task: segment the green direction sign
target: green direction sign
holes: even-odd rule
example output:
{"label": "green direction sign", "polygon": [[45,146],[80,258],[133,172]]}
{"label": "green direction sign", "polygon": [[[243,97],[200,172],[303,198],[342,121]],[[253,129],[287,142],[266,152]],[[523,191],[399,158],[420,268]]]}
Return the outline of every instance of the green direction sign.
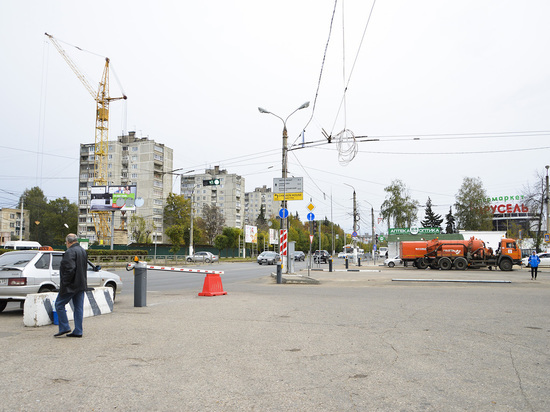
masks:
{"label": "green direction sign", "polygon": [[402,235],[409,234],[414,235],[421,234],[419,235],[426,234],[440,234],[442,230],[438,227],[435,228],[431,227],[426,228],[424,227],[413,227],[409,228],[389,228],[389,235]]}

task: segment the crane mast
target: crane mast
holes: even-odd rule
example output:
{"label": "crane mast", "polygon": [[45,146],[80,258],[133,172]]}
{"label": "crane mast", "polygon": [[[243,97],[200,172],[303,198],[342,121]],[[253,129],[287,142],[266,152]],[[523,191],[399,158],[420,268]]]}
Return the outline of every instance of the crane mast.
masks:
{"label": "crane mast", "polygon": [[[54,37],[45,32],[45,34],[49,39],[85,87],[96,102],[96,117],[94,159],[94,167],[93,180],[94,186],[107,186],[108,182],[108,151],[109,117],[109,102],[116,100],[127,99],[126,95],[113,98],[109,96],[109,58],[105,58],[105,65],[97,93],[72,60]],[[106,242],[110,236],[109,211],[92,211],[95,229],[98,240]]]}

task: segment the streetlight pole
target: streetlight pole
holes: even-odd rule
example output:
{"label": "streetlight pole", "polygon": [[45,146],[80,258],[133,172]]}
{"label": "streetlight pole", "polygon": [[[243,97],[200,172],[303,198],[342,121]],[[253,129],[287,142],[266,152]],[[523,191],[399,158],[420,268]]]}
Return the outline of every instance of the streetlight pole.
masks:
{"label": "streetlight pole", "polygon": [[[351,185],[344,183],[346,185],[352,188],[353,190],[353,231],[357,236],[357,222],[358,218],[356,200],[356,193],[355,188]],[[356,236],[352,236],[353,243],[354,249],[354,262],[356,265],[357,261],[357,243]]]}
{"label": "streetlight pole", "polygon": [[[282,178],[284,179],[285,187],[285,194],[286,192],[286,181],[288,174],[288,160],[287,156],[288,152],[288,148],[287,143],[288,139],[286,123],[290,117],[299,110],[304,109],[308,107],[310,102],[308,101],[303,104],[291,113],[284,119],[277,115],[265,109],[258,107],[259,112],[263,114],[270,114],[280,119],[283,123],[282,146]],[[288,235],[289,231],[289,223],[288,218],[281,218],[281,229],[285,228]],[[281,204],[281,209],[287,209],[287,206],[286,193]],[[289,266],[290,257],[287,252],[286,266],[285,273],[289,273]]]}
{"label": "streetlight pole", "polygon": [[[373,205],[369,202],[365,200],[363,201],[367,203],[371,206],[371,214],[372,228],[371,241],[373,245],[374,246],[375,244],[375,229],[374,212]],[[373,247],[372,251],[373,259],[374,261],[374,247]]]}
{"label": "streetlight pole", "polygon": [[550,233],[550,203],[549,182],[549,170],[550,166],[546,164],[545,169],[546,167],[546,193],[547,213],[547,229],[546,233]]}

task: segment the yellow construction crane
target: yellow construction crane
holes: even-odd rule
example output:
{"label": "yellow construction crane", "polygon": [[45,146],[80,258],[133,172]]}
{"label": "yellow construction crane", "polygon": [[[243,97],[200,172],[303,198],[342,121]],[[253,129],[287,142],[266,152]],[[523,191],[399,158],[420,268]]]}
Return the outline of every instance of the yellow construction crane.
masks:
{"label": "yellow construction crane", "polygon": [[[105,58],[105,65],[102,77],[99,83],[99,87],[97,93],[72,60],[54,37],[45,32],[46,35],[91,95],[96,102],[95,154],[94,159],[94,172],[93,177],[94,186],[107,186],[108,162],[109,102],[116,100],[127,99],[126,95],[113,98],[109,96],[109,58]],[[109,211],[92,211],[97,238],[105,244],[110,237]]]}

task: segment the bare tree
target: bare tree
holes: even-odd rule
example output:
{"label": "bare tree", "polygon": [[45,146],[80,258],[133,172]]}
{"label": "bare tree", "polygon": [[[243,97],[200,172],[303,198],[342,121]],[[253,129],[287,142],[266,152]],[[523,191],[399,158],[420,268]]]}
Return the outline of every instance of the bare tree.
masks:
{"label": "bare tree", "polygon": [[203,218],[205,225],[205,233],[209,244],[212,245],[216,236],[222,233],[225,223],[225,219],[218,206],[212,205],[205,205],[203,209]]}
{"label": "bare tree", "polygon": [[524,200],[529,209],[532,218],[530,222],[535,221],[535,228],[529,225],[528,229],[531,237],[535,238],[535,247],[538,252],[542,241],[542,224],[544,213],[544,204],[545,206],[547,196],[546,191],[545,176],[543,176],[541,172],[537,172],[533,184],[527,184],[523,189]]}

